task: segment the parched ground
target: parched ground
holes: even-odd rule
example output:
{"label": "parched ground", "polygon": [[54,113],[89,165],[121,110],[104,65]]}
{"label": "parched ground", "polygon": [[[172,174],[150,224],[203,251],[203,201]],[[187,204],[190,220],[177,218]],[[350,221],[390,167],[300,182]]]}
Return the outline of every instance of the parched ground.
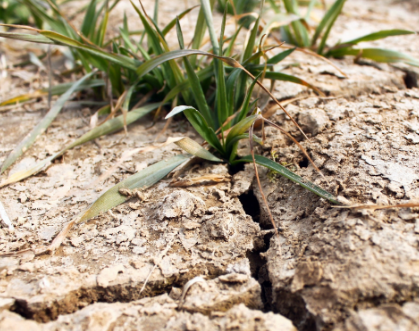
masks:
{"label": "parched ground", "polygon": [[[274,236],[251,165],[236,169],[204,162],[191,166],[184,175],[186,179],[216,174],[223,182],[172,188],[169,177],[145,192],[132,192],[132,199],[108,212],[74,228],[55,254],[36,256],[30,252],[20,257],[0,257],[0,330],[320,330],[350,331],[419,330],[419,209],[359,210],[339,209],[291,182],[259,167],[262,186],[280,233],[279,237]],[[297,147],[270,126],[266,128],[266,143],[259,151],[334,194],[343,202],[386,205],[419,201],[419,108],[418,69],[399,64],[393,66],[365,61],[354,65],[353,59],[333,60],[349,77],[344,78],[329,64],[299,53],[280,64],[289,67],[284,71],[300,76],[321,89],[328,97],[320,98],[306,88],[289,83],[276,85],[276,97],[284,102],[310,139],[305,141],[281,111],[269,104],[271,119],[299,139],[323,174],[319,175]],[[69,151],[45,171],[22,182],[0,189],[0,199],[15,227],[13,231],[0,223],[0,249],[3,253],[48,245],[66,222],[83,210],[105,190],[132,174],[158,161],[181,152],[174,144],[128,156],[129,152],[154,144],[165,122],[149,127],[149,118],[130,126],[128,136],[123,132],[103,137]],[[348,1],[331,37],[333,41],[349,39],[381,29],[399,28],[418,29],[419,8],[414,1]],[[12,169],[9,174],[45,158],[87,131],[93,110],[74,101],[66,108],[48,130]],[[0,110],[0,160],[4,159],[21,139],[43,116],[48,103],[44,97],[36,103]],[[9,71],[0,91],[2,99],[30,91],[47,84],[47,74],[29,68]],[[419,42],[416,34],[374,42],[372,46],[392,48],[419,58]],[[197,136],[185,121],[172,124],[165,137]],[[169,3],[162,2],[162,22],[169,20],[175,13]],[[19,44],[0,44],[10,62]],[[239,153],[247,154],[247,146],[243,143]],[[153,2],[145,2],[146,8],[152,10]],[[123,1],[120,11],[130,6]],[[196,13],[189,18],[194,22]]]}

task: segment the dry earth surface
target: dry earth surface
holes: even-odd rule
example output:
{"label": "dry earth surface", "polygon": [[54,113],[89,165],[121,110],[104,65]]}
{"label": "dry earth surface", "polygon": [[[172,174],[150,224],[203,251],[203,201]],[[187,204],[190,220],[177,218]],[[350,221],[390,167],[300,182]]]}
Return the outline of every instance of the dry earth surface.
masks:
{"label": "dry earth surface", "polygon": [[[109,212],[74,228],[55,255],[36,256],[29,252],[21,257],[0,257],[0,330],[331,330],[350,331],[419,330],[419,209],[365,210],[339,209],[287,180],[260,168],[262,185],[280,232],[280,237],[275,237],[250,165],[233,169],[223,165],[201,163],[193,166],[183,175],[187,179],[213,173],[225,179],[221,183],[183,187],[171,187],[169,178],[143,192],[124,192],[133,196],[130,200]],[[394,66],[364,62],[354,64],[353,59],[333,60],[349,77],[345,79],[329,64],[305,55],[295,54],[281,64],[286,72],[298,75],[321,89],[328,97],[320,98],[305,88],[289,83],[276,84],[276,98],[286,101],[297,97],[287,107],[311,139],[305,142],[282,112],[268,105],[273,114],[272,119],[300,140],[324,175],[320,176],[295,145],[271,127],[266,128],[267,140],[260,153],[268,155],[347,202],[356,203],[396,204],[419,201],[419,95],[417,69],[398,64]],[[129,134],[119,133],[104,137],[69,151],[42,173],[0,190],[0,199],[15,227],[11,232],[4,223],[0,225],[0,249],[2,253],[48,245],[65,223],[89,205],[106,189],[147,166],[181,152],[172,145],[126,157],[128,152],[153,144],[165,123],[160,122],[150,129],[148,118],[129,127]],[[414,1],[366,1],[348,0],[344,12],[332,34],[332,40],[349,39],[380,29],[401,28],[415,29],[419,24],[419,8]],[[53,124],[7,175],[45,158],[88,130],[90,117],[95,111],[73,102],[61,113]],[[0,110],[0,161],[42,117],[47,107],[46,99],[33,104]],[[46,74],[29,67],[8,72],[0,91],[2,99],[31,91],[47,83]],[[419,58],[419,39],[413,35],[374,42],[374,46],[396,49]],[[167,137],[187,136],[199,139],[186,122],[175,122],[166,133]],[[39,51],[35,46],[16,51],[22,44],[8,44],[2,40],[1,47],[11,62],[28,50]],[[167,22],[177,13],[168,1],[162,1],[162,22]],[[121,22],[122,11],[130,5],[124,1],[114,17],[115,26]],[[184,31],[196,17],[196,11],[185,24]],[[152,1],[143,1],[149,11],[154,7]],[[248,154],[247,146],[243,143],[239,153]],[[130,22],[137,20],[129,10]]]}

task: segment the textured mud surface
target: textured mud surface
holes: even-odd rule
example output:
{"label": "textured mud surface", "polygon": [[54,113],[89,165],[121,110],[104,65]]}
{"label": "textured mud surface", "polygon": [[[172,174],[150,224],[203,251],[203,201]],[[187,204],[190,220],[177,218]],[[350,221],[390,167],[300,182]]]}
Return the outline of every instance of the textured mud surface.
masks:
{"label": "textured mud surface", "polygon": [[[419,220],[417,210],[403,209],[398,210],[354,211],[337,209],[298,186],[261,169],[262,185],[272,212],[282,230],[280,239],[274,237],[265,256],[268,262],[268,274],[272,283],[273,303],[276,310],[292,318],[300,329],[327,329],[343,320],[354,310],[359,310],[391,303],[402,303],[415,300],[419,292],[418,263]],[[294,146],[277,135],[269,135],[267,147],[272,148],[278,161],[287,164],[300,174],[353,204],[373,203],[383,205],[417,201],[419,193],[418,143],[413,142],[419,137],[413,127],[417,121],[417,110],[419,105],[418,90],[366,97],[365,101],[351,102],[342,98],[325,102],[315,98],[306,100],[299,104],[299,120],[302,125],[309,122],[313,132],[310,143],[303,142],[325,177],[321,177]],[[260,221],[266,226],[270,225],[263,207]],[[287,123],[281,114],[275,117],[283,126]],[[253,189],[261,202],[256,185]],[[287,106],[291,111],[294,106]]]}
{"label": "textured mud surface", "polygon": [[[72,230],[56,254],[36,257],[32,254],[0,259],[0,329],[63,330],[294,330],[337,330],[342,331],[419,330],[419,209],[363,210],[334,209],[330,204],[287,180],[260,168],[262,185],[280,232],[279,238],[274,236],[250,165],[237,169],[206,163],[193,165],[183,176],[187,179],[213,174],[225,179],[222,183],[171,188],[169,177],[147,191],[123,193],[133,196],[126,203]],[[300,98],[286,106],[311,139],[305,142],[283,113],[273,108],[273,120],[300,140],[324,175],[320,176],[295,145],[271,127],[266,128],[267,141],[259,151],[350,203],[392,204],[419,201],[419,93],[416,69],[402,65],[354,64],[353,59],[333,60],[349,77],[345,79],[328,63],[295,53],[283,63],[286,72],[300,76],[321,89],[328,97],[320,98],[306,88],[291,84],[276,84],[276,96],[282,100]],[[69,151],[43,173],[0,190],[0,199],[15,227],[13,232],[0,222],[0,252],[8,252],[49,244],[64,224],[95,200],[103,191],[130,175],[156,162],[181,152],[172,145],[142,153],[140,149],[154,143],[165,123],[160,122],[150,129],[147,119],[129,127],[129,134],[117,133]],[[418,22],[417,7],[413,1],[348,1],[332,35],[332,40],[349,39],[380,29],[399,28],[416,29]],[[95,111],[75,103],[62,112],[48,130],[12,169],[10,173],[45,158],[88,130],[90,117]],[[47,103],[43,101],[0,112],[0,158],[1,162],[21,138],[43,115]],[[1,91],[1,98],[10,97],[6,85],[17,94],[45,85],[45,76],[15,70],[7,77]],[[405,36],[373,43],[373,46],[392,48],[419,57],[418,36]],[[199,139],[186,122],[176,122],[166,132],[167,137],[187,136]],[[163,1],[162,24],[176,13]],[[188,281],[198,276],[198,281],[189,287]],[[153,2],[144,2],[147,9],[152,10]],[[239,153],[248,153],[245,143]],[[196,13],[189,18],[194,22]]]}

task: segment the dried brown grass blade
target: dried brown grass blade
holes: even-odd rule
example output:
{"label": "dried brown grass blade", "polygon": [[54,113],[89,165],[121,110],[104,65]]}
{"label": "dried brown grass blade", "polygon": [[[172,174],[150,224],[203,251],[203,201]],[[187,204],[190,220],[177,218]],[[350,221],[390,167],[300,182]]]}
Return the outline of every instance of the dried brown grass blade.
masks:
{"label": "dried brown grass blade", "polygon": [[[111,100],[111,112],[106,118],[100,125],[101,125],[106,122],[112,118],[114,118],[115,115],[122,106],[127,94],[127,91],[124,91],[117,101],[117,102],[114,108]],[[126,115],[124,118],[124,127],[126,130]]]}
{"label": "dried brown grass blade", "polygon": [[419,207],[419,203],[405,203],[405,204],[385,205],[380,205],[360,204],[353,205],[337,206],[332,206],[333,208],[352,209],[370,209],[375,210],[384,209],[405,208],[414,208]]}
{"label": "dried brown grass blade", "polygon": [[263,191],[259,176],[257,169],[257,166],[256,161],[254,156],[253,137],[253,129],[254,131],[253,125],[252,125],[249,130],[249,141],[251,154],[252,156],[253,164],[258,185],[261,195],[268,212],[269,216],[270,219],[275,231],[275,233],[279,238],[279,232],[274,220],[265,195]]}
{"label": "dried brown grass blade", "polygon": [[336,65],[331,61],[325,57],[318,54],[310,50],[296,47],[292,45],[285,44],[281,46],[282,48],[291,49],[296,48],[297,51],[304,53],[308,55],[313,56],[326,62],[332,66],[343,76],[347,78],[349,77]]}
{"label": "dried brown grass blade", "polygon": [[279,126],[273,122],[269,120],[262,117],[260,118],[264,121],[265,121],[279,130],[292,140],[299,148],[307,158],[309,161],[320,175],[323,177],[325,177],[324,176],[320,170],[315,164],[314,162],[308,154],[304,147],[290,134],[283,129]]}
{"label": "dried brown grass blade", "polygon": [[[258,81],[257,83],[272,99],[290,119],[293,123],[308,141],[309,139],[301,128],[298,124],[292,117],[288,112],[281,104],[272,94],[263,84]],[[247,70],[242,66],[240,64],[240,68],[254,80],[255,80],[255,77]]]}
{"label": "dried brown grass blade", "polygon": [[[275,114],[278,109],[277,105],[272,107],[269,107],[267,110],[263,111],[262,110],[262,115],[265,119],[269,119],[271,116]],[[296,101],[302,100],[308,98],[308,96],[304,96],[302,97],[298,97],[286,100],[281,102],[281,103],[284,107],[287,105],[292,103]],[[254,128],[257,130],[258,129],[262,126],[263,121],[261,118],[260,120],[256,120]]]}

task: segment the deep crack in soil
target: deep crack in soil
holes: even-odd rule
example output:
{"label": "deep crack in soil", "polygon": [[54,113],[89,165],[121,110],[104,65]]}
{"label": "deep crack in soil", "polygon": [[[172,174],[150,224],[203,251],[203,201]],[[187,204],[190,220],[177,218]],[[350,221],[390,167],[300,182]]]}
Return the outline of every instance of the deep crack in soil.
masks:
{"label": "deep crack in soil", "polygon": [[[267,266],[267,261],[264,255],[270,247],[271,238],[275,235],[271,222],[260,223],[261,211],[259,202],[252,189],[238,197],[246,213],[251,216],[254,221],[259,224],[263,233],[263,241],[257,241],[253,250],[248,251],[246,255],[250,262],[252,277],[258,281],[261,287],[261,296],[264,307],[263,312],[272,312],[279,313],[292,321],[299,331],[311,331],[316,330],[316,326],[314,318],[307,310],[305,303],[299,296],[285,291],[280,295],[277,296],[277,301],[274,305],[273,299],[272,286],[269,276],[269,272]],[[300,167],[307,167],[308,159],[304,158],[300,163]]]}
{"label": "deep crack in soil", "polygon": [[259,224],[263,233],[263,241],[258,236],[254,243],[255,249],[247,251],[246,256],[249,259],[251,272],[252,277],[258,281],[261,287],[261,298],[264,306],[262,311],[267,312],[273,311],[272,298],[272,284],[270,281],[266,266],[266,260],[263,255],[269,248],[270,240],[274,234],[272,225],[260,224],[260,218],[261,210],[259,204],[259,202],[254,194],[252,189],[238,197],[245,212],[252,217],[253,221]]}

